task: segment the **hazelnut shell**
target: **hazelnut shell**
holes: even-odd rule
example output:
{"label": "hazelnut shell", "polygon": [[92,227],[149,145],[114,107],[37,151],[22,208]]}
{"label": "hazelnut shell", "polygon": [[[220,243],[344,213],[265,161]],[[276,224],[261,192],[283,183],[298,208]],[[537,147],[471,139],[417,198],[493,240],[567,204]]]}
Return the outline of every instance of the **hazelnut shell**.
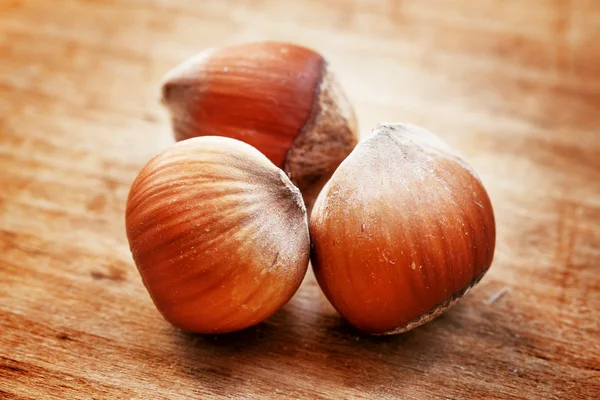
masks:
{"label": "hazelnut shell", "polygon": [[145,284],[157,308],[170,323],[184,330],[201,333],[222,333],[234,331],[259,323],[282,307],[297,290],[305,274],[309,259],[309,238],[306,211],[300,193],[284,173],[253,147],[234,139],[206,136],[177,143],[153,158],[141,171],[131,187],[126,210],[127,235],[134,260]]}
{"label": "hazelnut shell", "polygon": [[311,205],[323,185],[340,163],[352,150],[358,141],[354,111],[324,58],[315,51],[297,45],[275,42],[255,42],[206,50],[176,67],[168,73],[162,86],[162,102],[170,112],[175,138],[180,140],[214,133],[246,142],[264,153],[274,164],[288,173],[292,181],[301,191],[307,204]]}
{"label": "hazelnut shell", "polygon": [[375,334],[397,333],[409,330],[434,318],[448,308],[472,286],[479,281],[491,265],[495,244],[495,223],[491,202],[480,180],[470,167],[450,148],[433,134],[421,128],[402,124],[380,124],[337,169],[317,199],[311,214],[310,229],[312,244],[311,260],[317,280],[327,298],[343,317],[360,330]]}

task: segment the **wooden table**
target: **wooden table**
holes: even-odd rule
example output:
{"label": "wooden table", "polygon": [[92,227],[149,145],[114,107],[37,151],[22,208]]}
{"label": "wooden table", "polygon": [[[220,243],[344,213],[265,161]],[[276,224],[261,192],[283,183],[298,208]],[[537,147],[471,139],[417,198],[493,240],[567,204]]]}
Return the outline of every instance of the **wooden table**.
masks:
{"label": "wooden table", "polygon": [[[188,399],[193,398],[436,398],[571,399],[600,398],[600,32],[600,2],[594,0],[376,1],[359,0],[235,1],[1,0],[0,5],[0,398]],[[169,326],[155,310],[131,259],[124,231],[124,206],[130,183],[148,159],[172,142],[167,115],[157,101],[159,81],[170,67],[209,46],[270,38],[295,42],[318,49],[329,59],[356,108],[363,135],[379,121],[409,121],[429,128],[462,152],[480,174],[495,206],[499,234],[494,264],[482,282],[448,313],[419,329],[394,337],[367,337],[343,323],[320,292],[311,272],[292,301],[267,322],[241,332],[217,337],[185,334]]]}

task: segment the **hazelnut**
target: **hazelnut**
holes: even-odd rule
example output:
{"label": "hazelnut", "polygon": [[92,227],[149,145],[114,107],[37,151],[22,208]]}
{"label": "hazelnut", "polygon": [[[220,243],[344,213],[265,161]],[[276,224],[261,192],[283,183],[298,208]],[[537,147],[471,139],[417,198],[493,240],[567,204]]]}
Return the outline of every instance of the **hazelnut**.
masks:
{"label": "hazelnut", "polygon": [[431,320],[447,309],[470,288],[480,280],[491,264],[495,245],[495,220],[490,199],[477,175],[455,152],[429,131],[414,126],[398,124],[381,124],[365,139],[337,169],[315,202],[310,221],[312,248],[311,260],[317,280],[328,299],[343,317],[360,330],[375,334],[384,334],[404,332]]}
{"label": "hazelnut", "polygon": [[156,306],[167,321],[184,330],[201,333],[221,333],[234,331],[259,323],[282,307],[294,294],[304,277],[309,261],[309,237],[306,210],[300,193],[284,172],[271,163],[263,154],[249,145],[231,138],[206,136],[176,143],[149,161],[136,178],[129,193],[126,211],[126,229],[132,255],[146,287]]}
{"label": "hazelnut", "polygon": [[207,50],[184,62],[168,73],[162,86],[162,101],[170,113],[176,140],[216,134],[241,140],[255,147],[263,153],[278,167],[288,173],[292,181],[302,192],[307,205],[311,205],[323,185],[344,158],[352,151],[358,140],[354,112],[323,56],[310,49],[291,44],[272,42],[256,42]]}

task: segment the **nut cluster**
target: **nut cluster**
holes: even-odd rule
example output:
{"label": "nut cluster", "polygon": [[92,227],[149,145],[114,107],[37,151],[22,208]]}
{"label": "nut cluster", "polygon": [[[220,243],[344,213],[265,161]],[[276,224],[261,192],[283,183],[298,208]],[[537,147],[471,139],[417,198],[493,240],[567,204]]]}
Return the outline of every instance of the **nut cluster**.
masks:
{"label": "nut cluster", "polygon": [[[127,234],[133,258],[154,303],[167,321],[184,330],[201,333],[226,333],[260,323],[286,304],[300,286],[310,261],[321,289],[338,312],[356,328],[375,335],[404,332],[437,317],[483,277],[491,264],[495,245],[495,224],[491,202],[478,176],[452,149],[427,130],[406,124],[379,124],[370,135],[358,143],[354,113],[324,58],[312,50],[286,43],[262,42],[208,50],[170,71],[162,87],[162,100],[170,114],[177,142],[150,160],[135,179],[129,194],[126,211]],[[309,221],[307,207],[312,208]]]}

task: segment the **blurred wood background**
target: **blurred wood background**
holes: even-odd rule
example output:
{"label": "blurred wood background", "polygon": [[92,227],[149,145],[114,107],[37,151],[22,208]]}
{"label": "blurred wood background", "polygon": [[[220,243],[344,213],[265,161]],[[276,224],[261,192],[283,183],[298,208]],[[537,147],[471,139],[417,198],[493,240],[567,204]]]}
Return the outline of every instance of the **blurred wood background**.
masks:
{"label": "blurred wood background", "polygon": [[[420,399],[438,398],[569,399],[600,399],[600,2],[595,0],[430,0],[424,1],[312,0],[278,1],[112,0],[0,1],[0,399],[90,399],[287,398]],[[124,206],[130,183],[149,158],[172,142],[167,116],[158,102],[158,85],[166,70],[206,47],[262,39],[291,41],[315,48],[329,59],[356,108],[363,136],[379,121],[407,121],[427,127],[462,152],[478,171],[495,205],[498,229],[495,263],[482,282],[448,313],[419,329],[394,337],[366,337],[343,323],[320,293],[311,272],[291,303],[263,324],[241,332],[218,337],[187,335],[167,325],[155,309],[132,262],[124,232]]]}

